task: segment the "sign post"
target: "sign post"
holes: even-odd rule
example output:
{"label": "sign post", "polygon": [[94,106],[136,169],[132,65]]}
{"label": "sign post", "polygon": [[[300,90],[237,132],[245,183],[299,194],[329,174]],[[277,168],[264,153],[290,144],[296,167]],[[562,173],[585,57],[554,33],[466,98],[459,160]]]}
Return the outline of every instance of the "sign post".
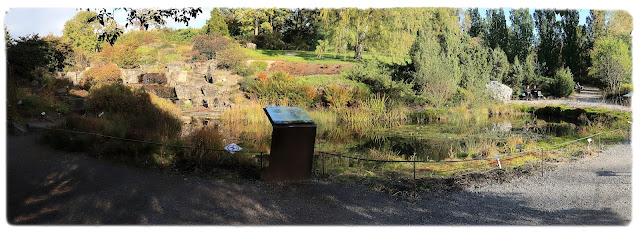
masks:
{"label": "sign post", "polygon": [[310,179],[312,174],[314,148],[315,144],[316,125],[310,117],[299,107],[265,107],[264,110],[272,125],[273,129],[270,155],[268,156],[269,160],[269,165],[261,174],[261,179],[274,181],[281,180],[303,180]]}

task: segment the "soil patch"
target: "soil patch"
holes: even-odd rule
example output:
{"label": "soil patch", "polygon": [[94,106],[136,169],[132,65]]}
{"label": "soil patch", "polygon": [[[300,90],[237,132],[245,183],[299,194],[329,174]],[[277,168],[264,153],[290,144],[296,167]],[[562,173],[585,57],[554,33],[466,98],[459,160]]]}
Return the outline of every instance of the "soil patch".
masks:
{"label": "soil patch", "polygon": [[348,68],[353,67],[353,65],[347,64],[329,64],[307,63],[299,63],[278,61],[269,66],[267,72],[270,73],[280,71],[284,71],[296,76],[319,75],[324,75],[337,74],[344,69]]}

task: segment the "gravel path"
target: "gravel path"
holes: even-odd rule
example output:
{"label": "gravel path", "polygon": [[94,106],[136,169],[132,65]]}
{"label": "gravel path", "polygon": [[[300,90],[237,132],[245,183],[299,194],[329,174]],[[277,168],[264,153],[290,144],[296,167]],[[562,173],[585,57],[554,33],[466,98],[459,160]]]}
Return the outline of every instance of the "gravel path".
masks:
{"label": "gravel path", "polygon": [[411,201],[397,199],[384,194],[322,181],[314,181],[295,183],[269,183],[257,181],[225,181],[166,175],[112,164],[78,154],[55,151],[45,146],[36,144],[36,135],[17,137],[9,135],[7,143],[7,218],[11,224],[208,224],[223,225],[322,224],[389,225],[393,224],[432,225],[518,225],[627,224],[631,218],[631,148],[629,144],[612,147],[597,158],[591,158],[557,167],[555,171],[546,172],[544,179],[534,176],[505,184],[485,186],[452,193],[423,194],[422,199]]}
{"label": "gravel path", "polygon": [[610,101],[604,101],[602,97],[601,91],[597,88],[593,87],[585,87],[585,89],[579,93],[575,93],[570,96],[571,97],[558,99],[524,100],[510,100],[509,103],[529,105],[532,106],[563,105],[570,107],[575,108],[603,108],[611,110],[620,111],[631,112],[631,106],[627,106],[610,103]]}

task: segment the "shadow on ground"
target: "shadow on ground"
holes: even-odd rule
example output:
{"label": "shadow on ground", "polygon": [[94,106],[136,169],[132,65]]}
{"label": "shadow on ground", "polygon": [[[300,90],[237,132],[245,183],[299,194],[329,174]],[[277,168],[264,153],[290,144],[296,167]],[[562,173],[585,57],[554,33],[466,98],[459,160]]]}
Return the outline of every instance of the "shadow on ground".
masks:
{"label": "shadow on ground", "polygon": [[432,194],[427,198],[414,201],[398,200],[388,195],[321,181],[302,182],[290,184],[253,181],[230,182],[161,174],[112,164],[78,154],[71,154],[52,150],[46,146],[36,144],[36,135],[18,137],[9,136],[7,144],[8,222],[12,224],[189,224],[244,225],[279,224],[290,225],[313,224],[321,225],[328,224],[380,225],[389,224],[440,225],[592,225],[625,224],[629,222],[610,210],[577,210],[543,211],[527,207],[525,201],[504,197],[463,191],[451,193]]}

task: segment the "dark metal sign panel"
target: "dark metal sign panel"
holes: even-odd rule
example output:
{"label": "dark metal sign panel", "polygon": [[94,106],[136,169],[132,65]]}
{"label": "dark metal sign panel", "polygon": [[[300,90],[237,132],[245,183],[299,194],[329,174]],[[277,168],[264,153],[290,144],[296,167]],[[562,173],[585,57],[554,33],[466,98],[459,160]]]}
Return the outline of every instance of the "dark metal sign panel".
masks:
{"label": "dark metal sign panel", "polygon": [[283,124],[306,123],[314,123],[313,121],[306,113],[302,108],[298,107],[265,107],[264,109],[272,124]]}

